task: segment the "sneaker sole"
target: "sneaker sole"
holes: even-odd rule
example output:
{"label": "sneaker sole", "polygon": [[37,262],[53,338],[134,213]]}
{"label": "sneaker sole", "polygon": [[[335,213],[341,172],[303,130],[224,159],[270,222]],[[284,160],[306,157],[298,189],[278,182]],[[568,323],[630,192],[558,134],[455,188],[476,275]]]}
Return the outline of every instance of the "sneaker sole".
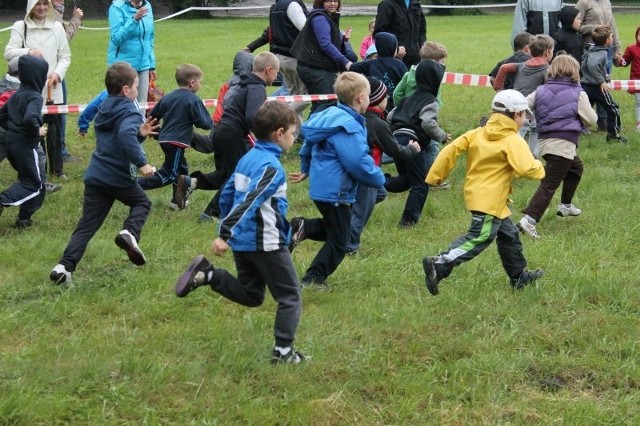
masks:
{"label": "sneaker sole", "polygon": [[581,215],[579,214],[563,214],[562,212],[558,211],[557,211],[556,215],[560,217],[576,217]]}
{"label": "sneaker sole", "polygon": [[430,276],[432,273],[431,269],[432,267],[435,274],[435,267],[430,260],[430,259],[425,257],[423,260],[423,268],[425,275],[425,285],[430,294],[434,296],[438,295],[439,291],[437,281],[434,281]]}
{"label": "sneaker sole", "polygon": [[144,255],[140,249],[135,247],[130,239],[128,235],[117,234],[115,241],[117,246],[126,252],[129,259],[134,265],[141,266],[145,264],[146,260]]}
{"label": "sneaker sole", "polygon": [[52,271],[49,276],[50,280],[54,282],[57,285],[62,285],[67,283],[67,278],[66,274],[53,271]]}
{"label": "sneaker sole", "polygon": [[185,176],[182,175],[178,177],[177,183],[175,199],[177,206],[180,210],[184,209],[186,205],[186,192],[185,188],[186,188]]}
{"label": "sneaker sole", "polygon": [[181,274],[176,283],[175,292],[176,296],[181,298],[187,296],[191,290],[188,285],[190,280],[196,269],[205,258],[204,255],[197,255],[191,262],[186,271]]}

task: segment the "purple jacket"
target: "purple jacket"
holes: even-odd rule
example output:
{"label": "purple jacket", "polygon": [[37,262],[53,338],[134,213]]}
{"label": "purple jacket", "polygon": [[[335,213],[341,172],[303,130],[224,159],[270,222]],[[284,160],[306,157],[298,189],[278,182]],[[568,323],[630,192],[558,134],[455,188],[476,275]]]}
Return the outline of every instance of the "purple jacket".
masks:
{"label": "purple jacket", "polygon": [[578,103],[579,95],[582,90],[581,86],[577,83],[571,82],[569,78],[560,78],[562,79],[549,80],[543,85],[538,87],[536,91],[534,108],[537,125],[537,131],[540,139],[551,138],[558,138],[570,141],[577,145],[583,126],[578,114]]}

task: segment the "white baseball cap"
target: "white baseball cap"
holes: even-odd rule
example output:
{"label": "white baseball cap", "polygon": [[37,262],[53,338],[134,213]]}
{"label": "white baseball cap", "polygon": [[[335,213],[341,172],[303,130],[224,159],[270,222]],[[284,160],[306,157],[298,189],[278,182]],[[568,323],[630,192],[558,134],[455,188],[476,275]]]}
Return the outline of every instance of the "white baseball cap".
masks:
{"label": "white baseball cap", "polygon": [[492,109],[498,112],[517,113],[515,112],[525,111],[529,114],[533,114],[529,108],[527,100],[520,92],[512,89],[502,90],[495,95],[492,102]]}

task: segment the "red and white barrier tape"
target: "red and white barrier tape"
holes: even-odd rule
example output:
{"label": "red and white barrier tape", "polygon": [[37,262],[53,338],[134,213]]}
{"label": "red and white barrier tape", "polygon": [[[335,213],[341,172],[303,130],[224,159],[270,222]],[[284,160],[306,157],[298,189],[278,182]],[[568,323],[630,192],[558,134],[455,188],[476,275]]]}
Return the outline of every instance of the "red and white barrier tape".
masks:
{"label": "red and white barrier tape", "polygon": [[[442,82],[446,84],[459,85],[477,87],[492,87],[488,75],[453,73],[446,72]],[[322,95],[298,95],[286,96],[268,97],[266,101],[280,101],[289,103],[296,102],[310,102],[328,100],[337,100],[336,94],[324,94]],[[45,105],[42,110],[43,114],[81,113],[87,106],[86,104],[72,104],[70,105]],[[640,91],[640,80],[612,80],[609,85],[612,90],[618,90],[622,91],[631,90],[635,90]],[[204,99],[203,102],[206,107],[215,107],[217,104],[217,99]],[[150,109],[154,107],[156,103],[140,103],[141,109]]]}

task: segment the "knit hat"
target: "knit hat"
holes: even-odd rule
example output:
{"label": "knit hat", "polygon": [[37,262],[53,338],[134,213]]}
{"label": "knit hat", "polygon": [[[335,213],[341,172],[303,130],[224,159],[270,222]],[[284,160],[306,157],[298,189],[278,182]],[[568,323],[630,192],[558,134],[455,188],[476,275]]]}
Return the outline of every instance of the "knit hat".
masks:
{"label": "knit hat", "polygon": [[7,73],[12,76],[17,76],[18,74],[18,61],[19,57],[15,57],[9,61],[8,64],[8,69]]}
{"label": "knit hat", "polygon": [[367,77],[370,84],[371,89],[370,96],[370,101],[369,105],[370,107],[378,105],[381,102],[386,98],[388,92],[387,88],[380,80],[373,78]]}

